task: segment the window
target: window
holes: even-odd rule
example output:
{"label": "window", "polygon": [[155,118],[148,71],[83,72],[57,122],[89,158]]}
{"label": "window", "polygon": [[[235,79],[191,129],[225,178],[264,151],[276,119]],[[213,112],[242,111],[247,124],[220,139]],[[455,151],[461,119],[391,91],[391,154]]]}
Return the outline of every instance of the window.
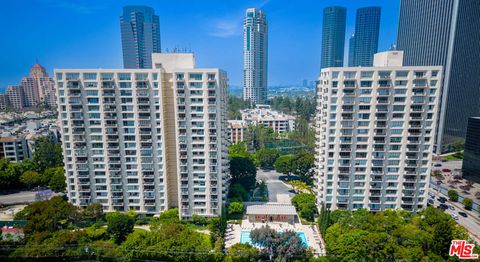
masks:
{"label": "window", "polygon": [[344,72],[344,78],[347,79],[354,79],[356,76],[356,72]]}
{"label": "window", "polygon": [[131,74],[129,73],[118,73],[118,79],[121,80],[131,80]]}
{"label": "window", "polygon": [[136,73],[135,75],[135,79],[138,80],[142,80],[144,81],[148,79],[148,73]]}
{"label": "window", "polygon": [[84,80],[96,80],[97,78],[97,74],[95,73],[84,73],[83,76]]}
{"label": "window", "polygon": [[190,73],[189,75],[189,79],[192,80],[202,80],[202,74],[200,73]]}
{"label": "window", "polygon": [[99,99],[97,98],[87,98],[87,103],[98,103],[99,101]]}
{"label": "window", "polygon": [[373,74],[373,71],[362,71],[361,74],[361,78],[372,78]]}
{"label": "window", "polygon": [[115,74],[111,73],[101,73],[101,80],[113,80],[113,75]]}
{"label": "window", "polygon": [[98,91],[96,90],[86,90],[86,95],[89,96],[98,96]]}
{"label": "window", "polygon": [[361,85],[359,86],[364,87],[371,87],[372,85],[372,81],[361,81]]}
{"label": "window", "polygon": [[408,77],[408,75],[409,71],[396,71],[396,77]]}

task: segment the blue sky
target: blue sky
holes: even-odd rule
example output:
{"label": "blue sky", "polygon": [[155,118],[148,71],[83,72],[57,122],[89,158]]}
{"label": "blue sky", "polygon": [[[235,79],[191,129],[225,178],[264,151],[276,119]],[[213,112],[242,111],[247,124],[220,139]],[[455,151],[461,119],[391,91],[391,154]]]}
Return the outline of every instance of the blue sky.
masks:
{"label": "blue sky", "polygon": [[0,43],[0,91],[8,84],[17,84],[22,76],[27,74],[30,67],[37,60],[51,73],[54,68],[122,68],[122,62],[119,21],[122,6],[132,4],[141,4],[153,7],[160,17],[162,49],[187,48],[195,52],[198,67],[220,67],[228,72],[231,85],[242,85],[242,26],[245,9],[249,7],[263,8],[266,12],[269,26],[269,85],[288,84],[300,84],[303,79],[315,80],[318,76],[320,64],[322,13],[324,7],[334,5],[347,7],[347,23],[346,46],[350,35],[354,30],[355,14],[356,8],[368,6],[382,6],[379,50],[387,50],[396,38],[399,8],[399,0],[268,0],[260,1],[244,0],[240,1],[228,0],[158,0],[154,1],[100,0],[0,0],[0,18],[2,39]]}

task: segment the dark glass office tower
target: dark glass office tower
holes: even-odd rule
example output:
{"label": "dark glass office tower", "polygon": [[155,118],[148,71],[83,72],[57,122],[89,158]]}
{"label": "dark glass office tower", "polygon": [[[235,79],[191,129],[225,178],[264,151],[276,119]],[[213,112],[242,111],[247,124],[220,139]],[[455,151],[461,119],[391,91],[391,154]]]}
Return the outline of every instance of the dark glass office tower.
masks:
{"label": "dark glass office tower", "polygon": [[448,150],[448,145],[456,140],[465,138],[469,116],[480,116],[480,47],[479,43],[480,35],[480,0],[401,0],[400,17],[397,41],[397,50],[404,50],[404,66],[417,66],[443,65],[444,79],[440,109],[439,121],[437,125],[436,152]]}
{"label": "dark glass office tower", "polygon": [[123,56],[124,68],[152,68],[151,55],[153,53],[161,52],[159,17],[154,12],[153,8],[145,6],[125,6],[123,9],[123,14],[120,18]]}
{"label": "dark glass office tower", "polygon": [[366,7],[357,9],[356,16],[356,20],[354,37],[350,40],[349,53],[349,66],[372,66],[374,54],[378,52],[378,43],[380,23],[381,9],[380,7]]}
{"label": "dark glass office tower", "polygon": [[468,121],[468,125],[466,135],[464,154],[463,166],[462,167],[463,177],[468,180],[480,183],[480,117],[470,117]]}
{"label": "dark glass office tower", "polygon": [[346,9],[343,7],[333,6],[335,7],[326,7],[323,11],[322,41],[321,54],[321,68],[336,67],[342,67],[344,58],[345,33],[346,23]]}

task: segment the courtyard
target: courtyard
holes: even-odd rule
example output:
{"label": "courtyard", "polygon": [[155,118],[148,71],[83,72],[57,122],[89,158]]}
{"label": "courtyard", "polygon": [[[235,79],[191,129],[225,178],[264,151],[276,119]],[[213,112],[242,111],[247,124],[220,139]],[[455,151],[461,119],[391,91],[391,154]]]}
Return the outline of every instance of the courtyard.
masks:
{"label": "courtyard", "polygon": [[273,202],[261,203],[257,202],[243,203],[246,208],[241,223],[228,225],[225,240],[225,244],[227,248],[238,243],[251,244],[250,231],[269,225],[268,226],[278,232],[292,231],[297,233],[302,241],[315,256],[320,256],[325,255],[325,250],[323,241],[316,225],[305,225],[301,223],[294,206],[290,205],[290,201],[284,201],[290,198],[289,194],[278,194],[272,198],[284,200],[280,202]]}

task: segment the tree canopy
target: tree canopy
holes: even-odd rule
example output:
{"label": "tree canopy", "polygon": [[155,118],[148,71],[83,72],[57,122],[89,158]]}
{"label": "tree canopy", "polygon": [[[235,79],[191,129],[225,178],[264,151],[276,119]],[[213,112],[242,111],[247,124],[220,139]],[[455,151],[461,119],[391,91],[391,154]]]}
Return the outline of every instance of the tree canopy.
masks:
{"label": "tree canopy", "polygon": [[417,214],[406,211],[399,211],[389,210],[373,213],[363,209],[352,212],[341,210],[336,210],[330,213],[328,221],[329,225],[324,236],[329,256],[333,261],[355,261],[361,258],[370,261],[444,261],[448,259],[448,249],[452,239],[468,239],[468,234],[464,228],[456,224],[449,215],[436,208],[429,207]]}
{"label": "tree canopy", "polygon": [[36,171],[41,172],[48,168],[52,167],[56,167],[63,166],[63,159],[62,150],[60,144],[55,143],[48,137],[39,137],[35,142],[33,146],[34,150],[32,155],[32,159],[36,167]]}
{"label": "tree canopy", "polygon": [[277,232],[268,226],[263,226],[263,227],[252,230],[250,234],[252,243],[261,247],[261,253],[264,258],[275,258],[275,261],[286,261],[299,260],[297,261],[307,260],[312,255],[307,250],[307,246],[303,243],[298,235],[294,231]]}
{"label": "tree canopy", "polygon": [[106,214],[107,226],[107,233],[110,234],[115,243],[119,244],[125,240],[127,235],[133,232],[134,224],[134,217],[130,216],[129,214],[125,214],[117,212],[111,212]]}
{"label": "tree canopy", "polygon": [[266,148],[262,148],[255,152],[254,156],[256,165],[262,168],[267,169],[272,169],[274,168],[274,164],[276,160],[279,156],[279,152],[277,150],[273,149]]}

